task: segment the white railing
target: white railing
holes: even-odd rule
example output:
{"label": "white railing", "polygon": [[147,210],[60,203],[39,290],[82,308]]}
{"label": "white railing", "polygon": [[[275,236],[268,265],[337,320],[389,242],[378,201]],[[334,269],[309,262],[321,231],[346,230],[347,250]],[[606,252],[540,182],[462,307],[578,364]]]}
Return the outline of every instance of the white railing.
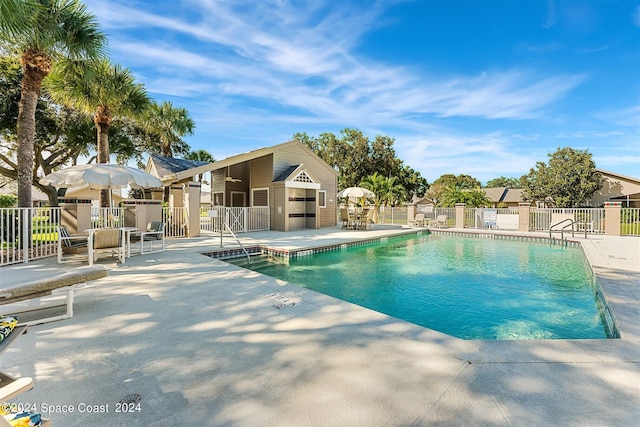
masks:
{"label": "white railing", "polygon": [[218,233],[223,229],[227,228],[231,230],[235,233],[240,232],[263,231],[270,229],[270,211],[269,207],[240,207],[236,208],[226,207],[215,207],[211,208],[202,208],[200,211],[200,225],[201,233]]}
{"label": "white railing", "polygon": [[124,209],[119,207],[109,207],[105,208],[101,207],[91,207],[91,228],[116,228],[124,226]]}
{"label": "white railing", "polygon": [[378,219],[379,223],[392,224],[406,224],[408,220],[408,210],[406,207],[402,207],[380,206]]}
{"label": "white railing", "polygon": [[5,265],[28,262],[30,260],[48,257],[57,255],[57,226],[60,220],[60,208],[5,208],[0,210],[0,266]]}
{"label": "white railing", "polygon": [[640,208],[622,208],[621,215],[621,235],[632,235],[636,236],[640,235]]}
{"label": "white railing", "polygon": [[484,229],[518,230],[519,225],[519,214],[517,208],[465,208],[465,220],[464,224],[465,228]]}
{"label": "white railing", "polygon": [[604,233],[604,218],[605,212],[604,208],[550,208],[546,209],[534,209],[530,210],[529,227],[530,231],[549,231],[550,227],[568,218],[576,223],[576,231],[599,234]]}
{"label": "white railing", "polygon": [[162,219],[165,225],[165,237],[185,237],[187,234],[187,211],[185,207],[175,208],[164,207],[162,213],[163,211]]}

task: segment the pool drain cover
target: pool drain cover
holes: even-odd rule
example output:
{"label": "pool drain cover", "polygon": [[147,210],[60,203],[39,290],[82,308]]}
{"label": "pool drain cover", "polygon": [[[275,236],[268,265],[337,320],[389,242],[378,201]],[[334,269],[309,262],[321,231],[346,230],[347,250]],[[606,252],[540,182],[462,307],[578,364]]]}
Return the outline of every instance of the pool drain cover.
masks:
{"label": "pool drain cover", "polygon": [[119,403],[122,404],[129,404],[136,403],[140,401],[142,396],[134,393],[135,394],[130,394],[121,399]]}

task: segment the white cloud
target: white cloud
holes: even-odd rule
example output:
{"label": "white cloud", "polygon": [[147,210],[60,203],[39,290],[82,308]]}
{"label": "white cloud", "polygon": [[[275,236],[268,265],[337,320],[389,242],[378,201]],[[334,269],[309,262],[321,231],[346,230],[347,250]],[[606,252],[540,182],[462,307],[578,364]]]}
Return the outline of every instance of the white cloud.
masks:
{"label": "white cloud", "polygon": [[[381,9],[377,7],[355,9],[336,3],[318,13],[319,3],[313,2],[309,5],[280,3],[277,8],[270,3],[257,2],[250,8],[234,9],[235,2],[200,1],[191,4],[198,9],[197,18],[178,16],[169,18],[135,10],[122,4],[94,1],[89,3],[110,28],[119,29],[147,27],[160,29],[167,33],[166,41],[149,46],[148,40],[140,41],[127,40],[121,36],[111,37],[112,52],[139,67],[144,67],[148,86],[165,94],[200,92],[198,85],[188,85],[180,90],[176,89],[188,78],[205,82],[205,86],[215,88],[214,95],[243,96],[301,110],[329,121],[342,120],[352,122],[374,117],[378,120],[400,120],[404,115],[431,114],[443,117],[462,116],[520,119],[538,116],[545,107],[559,99],[585,79],[579,75],[540,75],[522,70],[491,71],[478,76],[425,76],[411,69],[377,63],[358,57],[354,52],[360,38],[380,17]],[[170,40],[190,36],[194,41],[171,44]],[[163,81],[163,87],[155,86],[152,81]],[[161,76],[151,77],[151,68]],[[303,7],[315,8],[311,12]]]}
{"label": "white cloud", "polygon": [[620,126],[625,126],[640,127],[640,105],[636,105],[631,107],[614,110],[606,110],[596,113],[595,116],[600,119]]}

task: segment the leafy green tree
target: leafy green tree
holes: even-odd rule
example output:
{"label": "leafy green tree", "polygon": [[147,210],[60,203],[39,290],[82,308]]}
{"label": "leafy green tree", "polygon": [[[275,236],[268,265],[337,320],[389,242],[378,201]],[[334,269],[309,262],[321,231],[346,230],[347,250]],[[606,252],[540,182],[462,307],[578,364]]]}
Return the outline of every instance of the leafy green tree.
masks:
{"label": "leafy green tree", "polygon": [[425,198],[430,201],[435,205],[440,205],[445,189],[445,185],[441,183],[433,182],[435,183],[431,184],[425,194]]}
{"label": "leafy green tree", "polygon": [[588,150],[578,150],[568,147],[563,147],[548,155],[549,163],[536,162],[536,168],[532,168],[528,174],[522,177],[524,187],[523,196],[526,201],[542,201],[560,207],[576,207],[584,205],[602,186],[602,178],[596,167]]}
{"label": "leafy green tree", "polygon": [[485,187],[487,188],[504,187],[515,189],[521,188],[520,178],[510,178],[502,176],[488,181]]}
{"label": "leafy green tree", "polygon": [[31,186],[33,181],[34,161],[34,147],[36,130],[35,115],[43,80],[50,74],[54,60],[61,59],[79,62],[101,56],[106,37],[101,33],[93,15],[87,12],[86,6],[78,0],[38,0],[28,1],[11,0],[2,2],[2,13],[0,13],[0,38],[7,40],[16,45],[21,53],[21,64],[24,71],[17,123],[17,163],[18,207],[30,207],[32,202]]}
{"label": "leafy green tree", "polygon": [[476,188],[481,187],[481,183],[477,179],[465,174],[456,175],[452,174],[444,174],[434,181],[433,184],[441,184],[445,187],[457,187],[460,189],[472,189]]}
{"label": "leafy green tree", "polygon": [[[62,104],[75,108],[88,114],[92,114],[97,131],[98,163],[110,163],[109,130],[115,117],[133,117],[140,116],[149,105],[150,101],[143,85],[136,83],[131,71],[119,65],[111,64],[109,60],[104,59],[99,61],[95,61],[91,67],[56,68],[47,83],[47,88],[54,99]],[[100,190],[100,205],[108,208],[110,201],[110,190]]]}
{"label": "leafy green tree", "polygon": [[366,177],[377,173],[382,176],[396,178],[398,184],[405,189],[403,198],[397,201],[401,202],[415,195],[421,197],[428,187],[427,181],[421,177],[420,173],[403,164],[401,160],[397,158],[393,147],[394,139],[386,136],[378,136],[372,141],[358,130],[346,128],[341,131],[339,138],[331,133],[323,133],[317,138],[311,137],[305,133],[296,133],[292,138],[300,141],[312,150],[339,173],[338,184],[339,188],[345,188],[358,185]]}

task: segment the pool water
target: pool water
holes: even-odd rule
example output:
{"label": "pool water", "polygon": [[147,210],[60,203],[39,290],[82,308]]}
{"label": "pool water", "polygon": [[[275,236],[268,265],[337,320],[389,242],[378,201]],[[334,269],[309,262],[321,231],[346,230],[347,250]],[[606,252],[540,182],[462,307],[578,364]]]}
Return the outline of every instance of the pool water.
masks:
{"label": "pool water", "polygon": [[385,242],[314,254],[260,266],[255,263],[247,267],[265,274],[438,331],[464,339],[510,340],[521,339],[588,339],[612,337],[605,324],[602,306],[597,303],[595,279],[580,248],[548,245],[550,244],[428,234],[421,236],[393,238]]}

